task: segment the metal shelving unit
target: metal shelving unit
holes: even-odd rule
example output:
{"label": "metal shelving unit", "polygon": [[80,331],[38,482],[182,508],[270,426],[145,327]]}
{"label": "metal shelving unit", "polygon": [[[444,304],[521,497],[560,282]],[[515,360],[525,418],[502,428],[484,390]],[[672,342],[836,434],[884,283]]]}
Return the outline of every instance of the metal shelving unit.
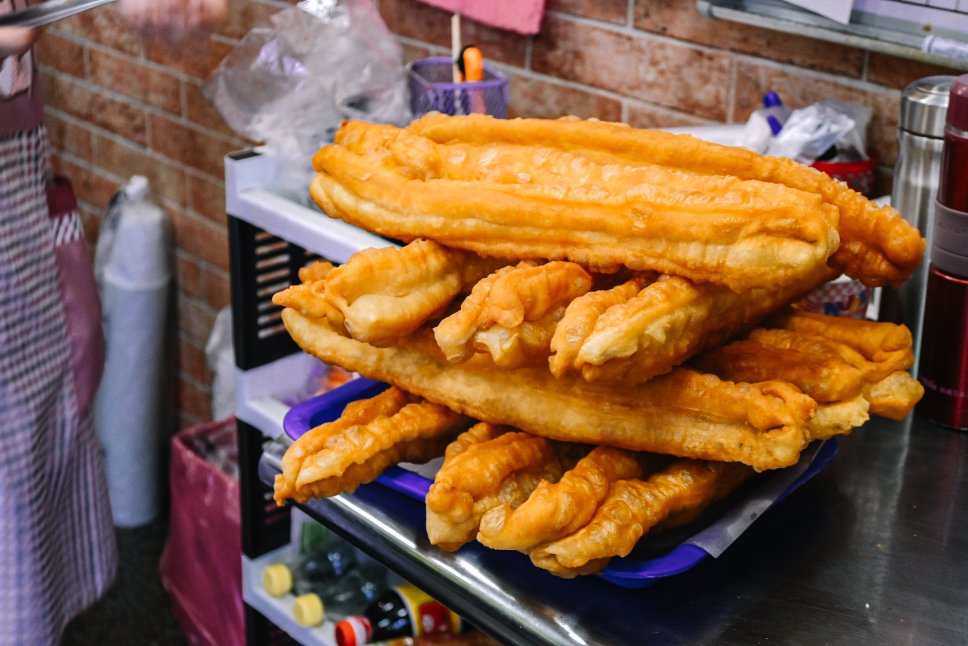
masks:
{"label": "metal shelving unit", "polygon": [[[874,24],[852,23],[845,25],[778,0],[697,0],[697,8],[700,14],[710,18],[725,20],[845,45],[962,70],[968,70],[968,60],[929,53],[922,51],[922,43],[927,33],[917,34],[897,28],[887,19]],[[947,35],[942,27],[933,29],[932,33]]]}

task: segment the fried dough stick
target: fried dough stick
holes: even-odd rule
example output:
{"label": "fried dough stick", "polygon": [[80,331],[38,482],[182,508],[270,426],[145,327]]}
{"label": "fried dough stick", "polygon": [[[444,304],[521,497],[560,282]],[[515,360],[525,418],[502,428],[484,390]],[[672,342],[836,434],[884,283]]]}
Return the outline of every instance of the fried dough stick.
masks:
{"label": "fried dough stick", "polygon": [[898,420],[907,416],[923,395],[923,386],[906,371],[913,365],[913,353],[911,335],[906,327],[893,324],[833,317],[796,310],[791,314],[782,316],[774,321],[791,329],[758,329],[751,332],[750,339],[762,345],[774,348],[795,348],[818,355],[836,356],[860,371],[862,396],[870,403],[870,413]]}
{"label": "fried dough stick", "polygon": [[442,312],[453,299],[499,265],[501,261],[486,260],[472,253],[447,249],[430,240],[417,240],[399,249],[393,247],[366,249],[352,255],[344,265],[326,272],[305,273],[310,282],[288,288],[274,296],[273,303],[301,310],[306,315],[316,317],[325,316],[335,325],[344,329],[351,337],[377,345],[388,345],[397,338],[411,333],[426,321]]}
{"label": "fried dough stick", "polygon": [[471,429],[469,438],[459,438],[460,450],[449,452],[426,496],[427,516],[427,533],[431,543],[449,551],[455,550],[474,538],[477,533],[481,517],[492,508],[503,505],[514,507],[522,503],[541,482],[546,480],[555,481],[561,476],[562,469],[552,443],[543,438],[516,431]]}
{"label": "fried dough stick", "polygon": [[749,339],[737,341],[698,356],[690,365],[700,370],[712,373],[726,379],[753,383],[770,379],[779,379],[792,383],[820,404],[853,399],[862,393],[863,373],[831,351],[815,351],[821,349],[817,345],[805,347],[796,339],[787,347],[762,344],[757,342],[758,336]]}
{"label": "fried dough stick", "polygon": [[377,348],[339,335],[324,319],[311,320],[289,308],[281,314],[290,334],[302,348],[327,362],[397,386],[475,418],[514,427],[552,439],[614,446],[631,450],[746,463],[759,470],[779,468],[795,463],[812,435],[806,424],[816,411],[816,402],[788,383],[773,381],[756,384],[740,384],[723,381],[712,375],[681,368],[637,386],[589,383],[578,377],[554,378],[544,366],[499,370],[485,355],[476,355],[462,364],[449,364],[427,332],[406,337],[393,347]]}
{"label": "fried dough stick", "polygon": [[[280,505],[288,497],[303,503],[307,499],[329,496],[352,491],[361,484],[372,481],[389,466],[401,461],[426,461],[443,453],[446,444],[470,424],[470,420],[442,406],[400,393],[398,389],[393,388],[366,403],[346,410],[343,418],[312,430],[294,443],[287,453],[299,451],[288,464],[284,455],[284,472],[275,478],[275,498]],[[293,462],[298,462],[295,476],[291,476]]]}
{"label": "fried dough stick", "polygon": [[777,183],[800,190],[822,195],[824,200],[839,209],[840,246],[830,259],[831,266],[871,286],[900,283],[907,279],[919,264],[925,250],[925,242],[918,232],[893,208],[879,206],[825,174],[788,159],[759,155],[742,148],[718,145],[685,135],[631,128],[627,125],[567,118],[555,120],[523,119],[501,120],[479,115],[450,117],[434,113],[412,122],[406,129],[440,143],[462,142],[479,145],[501,143],[559,148],[604,164],[654,164],[710,175],[728,175]]}
{"label": "fried dough stick", "polygon": [[910,367],[913,363],[913,339],[908,327],[891,323],[882,323],[845,317],[834,317],[795,308],[769,322],[769,326],[821,337],[849,346],[864,356],[867,360],[878,364],[883,374]]}
{"label": "fried dough stick", "polygon": [[297,478],[303,462],[323,449],[328,438],[355,425],[368,423],[381,416],[389,416],[398,412],[406,404],[414,402],[418,399],[397,388],[391,387],[374,397],[350,402],[345,408],[339,418],[311,429],[295,440],[285,453],[281,461],[282,471],[275,479],[275,490],[276,502],[281,505],[285,499],[293,497]]}
{"label": "fried dough stick", "polygon": [[828,421],[834,410],[845,412],[849,402],[858,398],[865,400],[870,413],[903,420],[923,394],[923,388],[906,370],[914,363],[910,335],[906,328],[892,324],[853,320],[806,312],[796,311],[778,318],[775,322],[794,329],[755,329],[746,338],[701,355],[692,362],[693,367],[713,373],[725,379],[754,382],[775,377],[794,384],[821,404],[818,416]]}
{"label": "fried dough stick", "polygon": [[475,350],[488,352],[496,364],[503,367],[514,367],[546,360],[551,340],[557,322],[562,316],[568,303],[589,290],[592,284],[591,276],[580,266],[574,263],[559,261],[540,264],[525,260],[514,267],[504,267],[478,282],[461,305],[460,310],[442,320],[434,330],[437,343],[450,361],[459,362],[468,359]]}
{"label": "fried dough stick", "polygon": [[482,517],[477,540],[484,545],[494,549],[528,551],[533,547],[571,534],[587,524],[608,492],[610,484],[618,480],[641,477],[642,470],[635,455],[609,447],[596,447],[555,483],[543,480],[525,501],[516,508],[506,503],[491,509]]}
{"label": "fried dough stick", "polygon": [[[424,178],[410,168],[402,168],[380,153],[357,154],[345,146],[335,144],[323,147],[314,157],[315,178],[309,192],[326,213],[376,232],[406,240],[427,236],[448,246],[506,258],[570,259],[594,270],[610,270],[622,265],[638,270],[655,270],[689,277],[697,281],[723,283],[740,292],[751,287],[790,283],[824,263],[837,245],[838,237],[830,222],[835,216],[818,196],[801,193],[783,205],[761,195],[776,190],[759,184],[738,190],[707,186],[707,190],[675,190],[659,184],[637,186],[633,192],[615,194],[568,184],[518,184],[440,179],[431,174]],[[520,214],[538,212],[542,217],[523,219]]]}
{"label": "fried dough stick", "polygon": [[556,353],[548,363],[554,375],[559,376],[571,371],[579,371],[586,380],[639,384],[656,375],[667,372],[701,350],[711,347],[752,326],[771,313],[805,294],[831,277],[834,273],[824,266],[802,281],[777,289],[756,289],[740,294],[716,285],[697,285],[683,278],[664,276],[632,295],[632,281],[600,295],[596,292],[578,298],[568,306],[552,340],[551,349]]}
{"label": "fried dough stick", "polygon": [[613,557],[627,555],[643,535],[661,523],[665,527],[676,526],[695,519],[705,508],[729,494],[752,474],[752,470],[742,465],[690,460],[678,460],[645,480],[626,479],[612,483],[605,500],[587,525],[570,535],[537,548],[530,553],[533,564],[556,575],[567,578],[602,571]]}

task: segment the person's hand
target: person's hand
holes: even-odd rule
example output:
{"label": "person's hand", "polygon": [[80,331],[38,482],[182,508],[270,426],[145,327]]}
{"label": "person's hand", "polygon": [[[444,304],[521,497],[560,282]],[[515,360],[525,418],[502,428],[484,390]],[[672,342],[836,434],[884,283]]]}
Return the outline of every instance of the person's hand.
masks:
{"label": "person's hand", "polygon": [[0,60],[10,56],[14,56],[22,54],[28,50],[40,34],[40,30],[34,28],[16,27],[0,27]]}
{"label": "person's hand", "polygon": [[156,38],[172,42],[183,41],[196,34],[208,32],[226,15],[228,0],[119,0],[119,11],[128,23],[150,38]]}

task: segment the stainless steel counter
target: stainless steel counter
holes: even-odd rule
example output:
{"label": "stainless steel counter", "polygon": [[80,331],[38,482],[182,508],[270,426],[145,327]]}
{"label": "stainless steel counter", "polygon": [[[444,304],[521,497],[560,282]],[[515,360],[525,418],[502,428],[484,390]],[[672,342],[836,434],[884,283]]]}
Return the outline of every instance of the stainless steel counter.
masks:
{"label": "stainless steel counter", "polygon": [[[719,559],[708,559],[689,571],[640,590],[625,590],[593,577],[565,581],[534,569],[524,555],[491,551],[474,544],[451,555],[428,545],[422,505],[377,485],[361,488],[356,494],[308,503],[306,510],[503,642],[518,644],[667,643],[706,644],[794,643],[879,644],[968,644],[968,435],[941,429],[917,418],[903,424],[876,419],[840,441],[840,453],[829,467],[756,521]],[[269,445],[260,465],[260,478],[269,484],[277,471],[280,445]]]}

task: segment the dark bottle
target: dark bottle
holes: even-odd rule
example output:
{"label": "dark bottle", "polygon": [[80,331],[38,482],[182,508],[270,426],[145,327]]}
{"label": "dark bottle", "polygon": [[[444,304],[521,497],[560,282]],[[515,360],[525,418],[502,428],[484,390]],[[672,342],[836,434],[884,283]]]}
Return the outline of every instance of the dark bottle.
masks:
{"label": "dark bottle", "polygon": [[385,586],[385,569],[342,540],[332,537],[292,564],[274,563],[266,567],[263,573],[263,587],[270,595],[278,597],[291,593],[296,595],[293,604],[293,614],[298,624],[306,626],[320,625],[326,618],[333,620],[357,613],[367,606]]}
{"label": "dark bottle", "polygon": [[919,373],[918,377],[926,392],[916,409],[919,414],[941,425],[962,430],[968,429],[968,75],[962,75],[952,83],[946,119],[940,181],[936,206],[930,265],[927,283]]}
{"label": "dark bottle", "polygon": [[354,646],[401,637],[419,637],[435,635],[459,634],[461,630],[461,620],[459,616],[415,586],[404,584],[389,588],[369,605],[362,615],[349,616],[336,624],[335,633],[338,646]]}

